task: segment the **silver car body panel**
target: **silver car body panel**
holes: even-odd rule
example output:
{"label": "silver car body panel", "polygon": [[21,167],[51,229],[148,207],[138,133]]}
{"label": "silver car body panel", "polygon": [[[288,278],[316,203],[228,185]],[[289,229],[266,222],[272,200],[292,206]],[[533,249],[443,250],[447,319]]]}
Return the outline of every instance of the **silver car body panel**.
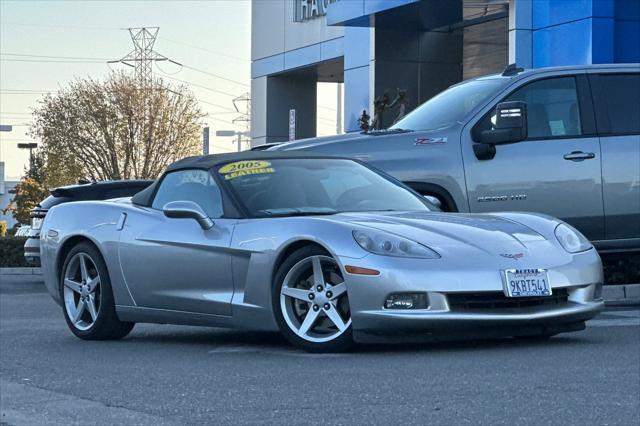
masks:
{"label": "silver car body panel", "polygon": [[[335,258],[345,277],[356,341],[369,341],[368,332],[394,333],[404,326],[425,333],[459,327],[484,325],[575,324],[597,315],[603,307],[602,299],[594,299],[594,291],[603,281],[601,261],[594,249],[571,255],[561,247],[553,234],[559,220],[541,215],[511,213],[484,215],[428,213],[344,213],[328,216],[251,219],[217,219],[213,228],[204,231],[194,220],[165,218],[161,211],[133,205],[127,200],[66,203],[55,207],[47,214],[42,230],[41,251],[43,272],[47,289],[55,300],[60,303],[59,279],[66,252],[78,241],[87,240],[96,245],[104,257],[111,281],[118,315],[121,320],[130,321],[248,328],[275,331],[277,327],[272,311],[271,290],[278,262],[292,245],[304,242],[321,245]],[[546,268],[553,289],[568,288],[569,302],[560,306],[486,312],[454,311],[447,305],[447,294],[454,292],[503,292],[502,271],[511,268]],[[358,246],[351,234],[355,230],[375,229],[410,238],[428,245],[442,256],[438,259],[418,259],[389,257],[371,254]],[[428,310],[396,311],[382,308],[388,293],[399,291],[427,292],[430,303]],[[360,276],[346,273],[345,264],[380,270],[379,276]]]}

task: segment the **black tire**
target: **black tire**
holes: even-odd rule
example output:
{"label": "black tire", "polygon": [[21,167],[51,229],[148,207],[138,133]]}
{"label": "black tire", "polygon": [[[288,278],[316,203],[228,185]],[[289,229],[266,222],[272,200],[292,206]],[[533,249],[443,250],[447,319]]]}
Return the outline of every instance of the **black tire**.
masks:
{"label": "black tire", "polygon": [[557,334],[553,333],[555,334],[537,334],[529,335],[515,336],[514,339],[519,341],[526,342],[543,342],[548,340]]}
{"label": "black tire", "polygon": [[288,257],[277,270],[272,288],[272,307],[277,323],[282,334],[291,344],[308,352],[318,353],[346,352],[354,346],[352,324],[340,335],[333,340],[325,342],[312,342],[299,337],[289,326],[284,318],[280,304],[280,294],[286,275],[296,264],[305,259],[314,256],[330,256],[325,250],[318,246],[310,245],[297,250]]}
{"label": "black tire", "polygon": [[[73,247],[67,255],[61,272],[59,289],[61,297],[63,314],[67,325],[73,334],[82,339],[87,340],[110,340],[121,339],[131,332],[135,324],[132,322],[124,322],[119,320],[116,313],[113,293],[107,268],[102,256],[96,247],[92,244],[88,242],[82,242]],[[75,326],[67,311],[65,304],[64,289],[65,274],[71,260],[80,253],[88,256],[95,266],[100,277],[100,303],[97,312],[96,318],[92,325],[86,330],[82,330]]]}

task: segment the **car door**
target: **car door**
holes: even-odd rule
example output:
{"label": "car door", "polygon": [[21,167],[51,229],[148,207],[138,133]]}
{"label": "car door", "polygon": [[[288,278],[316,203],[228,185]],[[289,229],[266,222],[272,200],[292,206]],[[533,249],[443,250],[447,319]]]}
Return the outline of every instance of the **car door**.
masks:
{"label": "car door", "polygon": [[[233,289],[229,251],[230,241],[235,220],[222,218],[223,210],[220,190],[210,172],[206,170],[193,169],[176,171],[168,174],[161,181],[150,208],[142,208],[126,216],[121,234],[119,253],[122,271],[135,303],[139,307],[221,315],[230,315]],[[163,214],[162,207],[172,201],[192,201],[199,205],[214,222],[214,226],[205,230],[195,220],[168,218]]]}
{"label": "car door", "polygon": [[[544,213],[564,220],[576,227],[592,240],[602,239],[604,235],[604,223],[599,140],[595,132],[591,95],[586,77],[583,73],[539,77],[531,79],[513,89],[499,101],[488,106],[479,114],[480,118],[468,124],[463,130],[461,139],[470,211],[475,212],[506,211],[528,211]],[[528,138],[521,142],[497,146],[494,159],[479,160],[474,153],[472,136],[478,129],[489,128],[494,121],[496,103],[505,101],[521,101],[526,103],[528,123]]]}
{"label": "car door", "polygon": [[[640,238],[640,73],[636,67],[635,72],[628,71],[615,73],[600,71],[589,76],[594,95],[594,102],[602,154],[603,193],[606,236],[606,240],[618,240]],[[637,243],[631,245],[637,247]]]}

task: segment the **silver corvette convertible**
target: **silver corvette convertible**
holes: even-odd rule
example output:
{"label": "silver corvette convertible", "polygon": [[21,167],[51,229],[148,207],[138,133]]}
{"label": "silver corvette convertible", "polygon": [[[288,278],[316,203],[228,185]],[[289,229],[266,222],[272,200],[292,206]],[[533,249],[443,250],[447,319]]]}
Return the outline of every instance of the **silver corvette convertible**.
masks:
{"label": "silver corvette convertible", "polygon": [[43,224],[41,254],[47,289],[60,305],[69,329],[82,339],[118,339],[128,334],[136,322],[166,323],[226,327],[240,327],[281,332],[293,344],[310,351],[340,351],[356,343],[420,341],[482,336],[541,337],[583,329],[585,321],[601,312],[602,269],[599,257],[588,241],[571,226],[548,216],[518,213],[476,215],[433,212],[428,201],[394,179],[353,160],[294,153],[254,152],[239,154],[186,158],[171,165],[157,182],[129,199],[66,203],[51,209]]}

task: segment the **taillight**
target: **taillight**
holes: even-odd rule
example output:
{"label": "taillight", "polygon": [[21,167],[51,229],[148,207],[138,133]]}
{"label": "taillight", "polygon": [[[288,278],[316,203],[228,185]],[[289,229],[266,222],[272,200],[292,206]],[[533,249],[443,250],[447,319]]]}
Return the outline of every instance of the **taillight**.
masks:
{"label": "taillight", "polygon": [[31,228],[34,230],[40,230],[44,219],[43,217],[32,217],[31,220]]}

